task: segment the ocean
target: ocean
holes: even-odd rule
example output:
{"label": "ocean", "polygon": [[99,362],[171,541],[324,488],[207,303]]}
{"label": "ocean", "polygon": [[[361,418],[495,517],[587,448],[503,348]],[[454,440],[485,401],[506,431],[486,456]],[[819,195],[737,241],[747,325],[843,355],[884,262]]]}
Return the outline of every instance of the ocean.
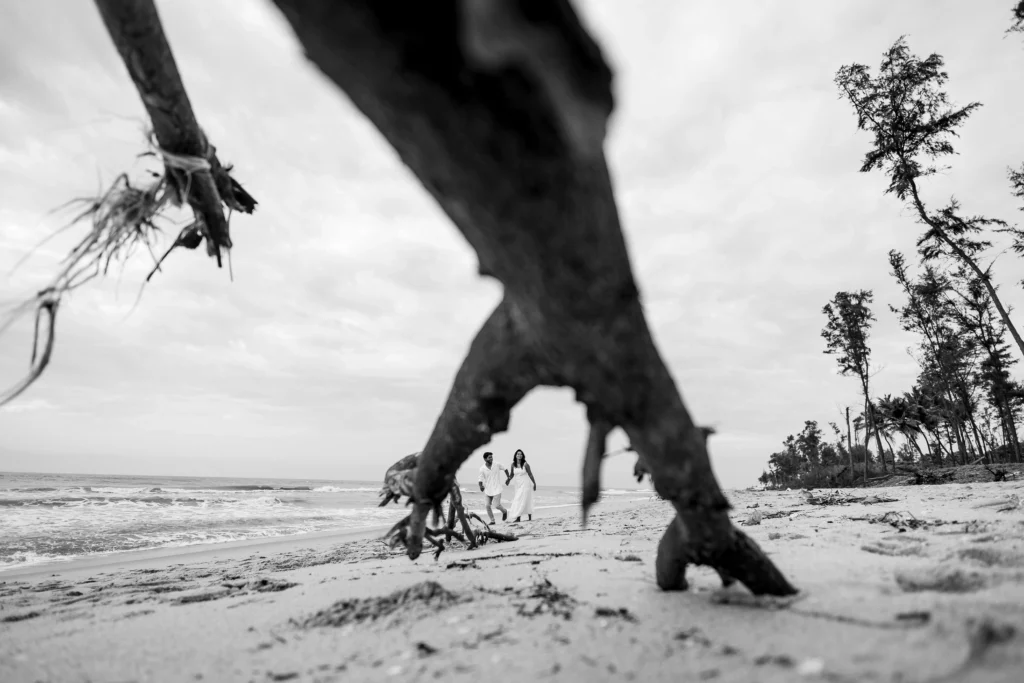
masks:
{"label": "ocean", "polygon": [[[380,482],[356,481],[58,474],[0,473],[0,577],[4,570],[29,565],[125,551],[197,545],[257,538],[279,537],[322,531],[343,531],[392,525],[408,513],[404,506],[377,507]],[[580,488],[539,486],[535,494],[535,516],[544,515],[542,510],[579,505]],[[650,498],[651,490],[605,489],[602,495]],[[483,506],[479,496],[466,495],[467,509],[480,511]],[[508,488],[503,498],[507,507],[513,491]]]}

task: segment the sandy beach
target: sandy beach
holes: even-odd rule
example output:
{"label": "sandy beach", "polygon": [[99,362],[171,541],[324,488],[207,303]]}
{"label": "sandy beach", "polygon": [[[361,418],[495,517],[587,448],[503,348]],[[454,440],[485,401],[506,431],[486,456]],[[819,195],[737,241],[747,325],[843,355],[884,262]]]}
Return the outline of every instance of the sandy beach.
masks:
{"label": "sandy beach", "polygon": [[663,500],[600,502],[585,530],[574,507],[548,511],[544,517],[515,527],[521,540],[411,560],[380,542],[380,530],[310,536],[113,556],[0,574],[0,681],[186,681],[501,680],[930,681],[1020,681],[1024,666],[1024,482],[891,487],[840,491],[730,492],[733,516],[802,590],[793,600],[758,600],[739,588],[722,590],[715,574],[702,568],[690,570],[691,590],[665,594],[654,585],[656,543],[673,512]]}

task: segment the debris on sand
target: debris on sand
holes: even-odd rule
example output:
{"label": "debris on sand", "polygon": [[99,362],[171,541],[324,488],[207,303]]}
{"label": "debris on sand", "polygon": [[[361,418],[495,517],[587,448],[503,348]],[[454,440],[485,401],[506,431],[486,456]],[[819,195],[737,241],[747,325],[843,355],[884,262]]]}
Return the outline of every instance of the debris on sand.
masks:
{"label": "debris on sand", "polygon": [[981,501],[971,506],[975,509],[989,507],[994,508],[998,512],[1005,512],[1021,508],[1021,502],[1019,496],[1015,494],[1010,494],[1002,497]]}
{"label": "debris on sand", "polygon": [[933,471],[922,470],[900,467],[899,471],[914,477],[913,481],[908,481],[907,485],[937,485],[954,482],[957,472],[955,468],[949,468],[941,470],[937,469]]}
{"label": "debris on sand", "polygon": [[931,612],[920,610],[904,612],[895,614],[895,619],[900,622],[917,624],[922,625],[929,623],[932,617]]}
{"label": "debris on sand", "polygon": [[632,553],[620,555],[615,555],[615,559],[620,561],[627,562],[642,562],[642,558]]}
{"label": "debris on sand", "polygon": [[638,619],[626,608],[615,608],[599,607],[595,609],[595,616],[605,618],[617,618],[622,619],[631,623],[638,623]]}
{"label": "debris on sand", "polygon": [[867,521],[872,524],[887,524],[901,531],[908,529],[916,529],[929,526],[930,522],[916,518],[912,513],[905,511],[890,511],[880,515],[869,517]]}
{"label": "debris on sand", "polygon": [[278,592],[300,585],[297,583],[284,580],[264,577],[253,578],[248,580],[240,579],[228,580],[221,583],[222,587],[245,592],[247,591],[264,592]]}
{"label": "debris on sand", "polygon": [[964,524],[964,530],[949,533],[976,533],[979,529],[977,521],[960,522],[956,520],[926,519],[919,519],[908,511],[893,510],[883,514],[871,515],[860,517],[848,517],[852,521],[866,521],[871,524],[888,524],[902,533],[908,530],[927,529],[933,527]]}
{"label": "debris on sand", "polygon": [[985,470],[989,472],[993,477],[993,481],[997,482],[1006,481],[1020,476],[1020,472],[1012,472],[1000,467],[993,469],[985,465]]}
{"label": "debris on sand", "polygon": [[533,617],[549,614],[560,617],[566,620],[571,620],[577,601],[569,595],[556,588],[548,579],[544,578],[541,582],[535,583],[529,588],[516,592],[521,597],[528,601],[517,604],[517,612],[520,616]]}
{"label": "debris on sand", "polygon": [[916,544],[910,545],[901,543],[885,542],[880,542],[873,544],[868,544],[861,546],[862,550],[871,553],[890,556],[919,556],[924,554],[924,550],[921,544]]}
{"label": "debris on sand", "polygon": [[897,499],[880,495],[856,496],[837,490],[832,492],[817,493],[810,491],[805,491],[806,503],[820,506],[843,505],[856,503],[863,504],[874,504],[892,502],[897,502]]}
{"label": "debris on sand", "polygon": [[756,509],[741,523],[744,526],[751,526],[760,525],[762,520],[762,514],[760,510]]}
{"label": "debris on sand", "polygon": [[12,615],[0,618],[0,623],[11,623],[23,621],[35,618],[41,615],[41,613],[37,611],[31,611],[29,612]]}
{"label": "debris on sand", "polygon": [[348,599],[340,601],[297,624],[300,628],[339,627],[354,623],[359,623],[381,619],[416,605],[421,605],[435,611],[447,608],[464,600],[454,593],[450,592],[434,581],[424,581],[382,597]]}
{"label": "debris on sand", "polygon": [[699,645],[705,647],[711,647],[712,641],[704,635],[702,631],[698,628],[694,627],[686,630],[680,631],[675,634],[674,639],[690,645]]}

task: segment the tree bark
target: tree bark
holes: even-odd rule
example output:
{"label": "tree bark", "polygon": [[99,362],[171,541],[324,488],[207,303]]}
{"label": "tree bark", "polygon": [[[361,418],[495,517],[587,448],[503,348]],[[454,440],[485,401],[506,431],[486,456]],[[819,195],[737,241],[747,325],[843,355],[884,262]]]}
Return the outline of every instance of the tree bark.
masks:
{"label": "tree bark", "polygon": [[975,419],[973,414],[969,412],[968,417],[975,443],[977,448],[976,455],[991,462],[991,460],[983,442]]}
{"label": "tree bark", "polygon": [[850,415],[850,409],[847,405],[845,412],[847,431],[848,459],[848,465],[850,473],[850,479],[852,484],[855,469],[854,466],[853,455],[852,451],[853,445],[851,432]]}
{"label": "tree bark", "polygon": [[[865,401],[865,413],[866,417],[869,422],[869,429],[873,430],[879,454],[879,458],[882,465],[883,473],[887,471],[885,460],[885,454],[877,426],[874,412],[874,408],[869,397],[869,386],[866,376],[863,380],[863,386]],[[867,466],[868,462],[867,445],[865,443],[865,485],[867,482]],[[868,438],[867,432],[865,435],[865,442]]]}
{"label": "tree bark", "polygon": [[494,434],[507,428],[510,409],[536,385],[569,386],[586,406],[590,420],[624,428],[648,469],[657,493],[673,503],[677,515],[666,534],[674,540],[660,551],[659,585],[666,589],[683,587],[686,564],[704,564],[760,593],[789,594],[796,592],[757,546],[728,520],[729,505],[712,472],[701,431],[694,424],[650,336],[631,269],[603,150],[606,123],[613,107],[610,69],[566,0],[534,4],[526,14],[521,2],[500,3],[396,0],[275,0],[311,59],[376,126],[460,230],[480,258],[480,272],[497,278],[504,286],[504,298],[472,344],[417,466],[413,510],[404,541],[412,559],[421,553],[427,513],[444,496],[459,465]]}
{"label": "tree bark", "polygon": [[[917,452],[922,463],[923,463],[924,459],[924,453],[916,439],[917,439],[917,435],[905,434],[906,438],[913,446]],[[925,438],[926,444],[928,443],[926,436]]]}
{"label": "tree bark", "polygon": [[1020,463],[1022,460],[1021,455],[1021,451],[1018,434],[1013,416],[1012,409],[1008,402],[1004,399],[1005,410],[1007,415],[1006,422],[1007,429],[1009,434],[1012,446],[1015,462]]}

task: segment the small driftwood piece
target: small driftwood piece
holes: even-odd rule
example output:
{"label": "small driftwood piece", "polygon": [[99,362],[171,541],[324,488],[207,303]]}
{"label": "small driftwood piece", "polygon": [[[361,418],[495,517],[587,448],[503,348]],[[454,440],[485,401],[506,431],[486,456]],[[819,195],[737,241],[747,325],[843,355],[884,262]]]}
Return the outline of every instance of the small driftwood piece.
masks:
{"label": "small driftwood piece", "polygon": [[914,476],[915,479],[912,485],[937,485],[946,483],[955,477],[955,471],[943,471],[937,474],[927,470],[921,470],[914,468],[897,467],[898,471]]}
{"label": "small driftwood piece", "polygon": [[994,469],[986,465],[985,468],[993,477],[993,481],[997,482],[1006,481],[1008,476],[1010,473],[1006,470],[1002,468],[998,468]]}
{"label": "small driftwood piece", "polygon": [[476,532],[478,537],[482,539],[490,539],[502,542],[509,542],[518,540],[518,537],[512,534],[501,533],[493,531],[488,523],[481,517],[477,513],[473,512],[469,516],[483,525],[484,529]]}

